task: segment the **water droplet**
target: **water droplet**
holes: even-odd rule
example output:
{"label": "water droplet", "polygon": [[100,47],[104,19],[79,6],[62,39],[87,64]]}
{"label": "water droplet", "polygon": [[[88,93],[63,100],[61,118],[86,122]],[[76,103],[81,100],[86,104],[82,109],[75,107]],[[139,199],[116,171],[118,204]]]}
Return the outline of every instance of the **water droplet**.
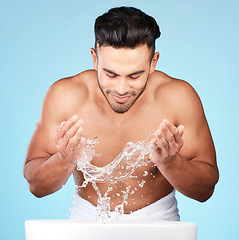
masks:
{"label": "water droplet", "polygon": [[143,187],[145,183],[144,179],[143,181],[142,179],[141,183],[137,184],[139,185],[139,187],[143,188]]}
{"label": "water droplet", "polygon": [[[147,166],[147,163],[151,160],[146,156],[150,153],[154,146],[150,142],[146,142],[150,136],[148,138],[143,141],[135,143],[129,142],[126,145],[126,146],[118,156],[109,164],[103,167],[98,167],[90,163],[96,157],[102,156],[101,154],[95,153],[94,149],[95,145],[99,143],[98,137],[96,137],[92,140],[87,140],[87,144],[80,155],[80,158],[77,162],[77,170],[82,172],[85,180],[81,186],[76,186],[77,190],[88,185],[89,181],[91,183],[97,194],[98,198],[97,211],[98,213],[97,220],[104,223],[118,221],[119,215],[124,213],[124,205],[128,204],[127,199],[129,193],[133,194],[137,190],[136,186],[130,193],[131,186],[126,186],[124,191],[120,185],[120,188],[123,195],[123,199],[122,203],[115,208],[116,217],[112,217],[110,210],[110,202],[111,198],[107,194],[114,189],[110,186],[105,193],[102,195],[97,185],[99,183],[104,183],[115,184],[120,181],[124,184],[123,181],[128,178],[142,178],[142,176],[133,175],[135,171],[135,169],[144,165]],[[145,181],[138,180],[137,182],[140,187],[144,186]],[[148,172],[146,170],[143,176],[147,176]],[[117,197],[122,195],[120,193],[116,193]],[[117,190],[117,185],[113,187]],[[136,204],[135,200],[132,204]]]}

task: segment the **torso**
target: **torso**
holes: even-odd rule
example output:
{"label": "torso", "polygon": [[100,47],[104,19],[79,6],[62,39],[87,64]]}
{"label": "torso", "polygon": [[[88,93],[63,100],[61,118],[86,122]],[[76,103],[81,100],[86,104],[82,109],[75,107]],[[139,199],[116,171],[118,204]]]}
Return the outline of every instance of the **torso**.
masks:
{"label": "torso", "polygon": [[[101,142],[96,146],[95,151],[103,155],[100,157],[96,157],[92,163],[97,166],[104,166],[112,162],[123,149],[128,141],[135,142],[144,140],[147,136],[147,133],[156,131],[163,119],[167,119],[176,125],[177,123],[175,116],[173,115],[169,105],[165,104],[164,97],[160,97],[154,93],[166,85],[171,83],[172,79],[163,73],[156,71],[150,76],[146,90],[127,112],[123,114],[118,114],[113,112],[101,93],[99,92],[96,77],[95,71],[87,71],[70,79],[76,87],[74,91],[75,95],[84,91],[85,95],[83,103],[79,101],[79,105],[75,104],[71,111],[68,112],[69,117],[74,114],[78,114],[80,118],[84,120],[85,124],[84,128],[89,138],[92,139],[97,135]],[[152,163],[150,163],[137,169],[134,174],[137,178],[126,179],[113,185],[113,190],[108,194],[111,199],[111,211],[122,202],[122,195],[121,190],[125,192],[126,186],[131,186],[131,190],[138,189],[132,194],[130,193],[127,201],[128,203],[125,207],[125,213],[139,209],[154,202],[170,193],[174,189],[169,183]],[[89,201],[96,206],[97,204],[97,195],[91,184],[88,184],[87,187],[81,189],[78,194]],[[84,180],[81,172],[75,170],[74,177],[76,185],[82,185]],[[100,183],[96,185],[100,188],[102,195],[107,189],[109,184]],[[145,182],[143,187],[139,186],[143,179]],[[145,172],[149,173],[145,176]]]}

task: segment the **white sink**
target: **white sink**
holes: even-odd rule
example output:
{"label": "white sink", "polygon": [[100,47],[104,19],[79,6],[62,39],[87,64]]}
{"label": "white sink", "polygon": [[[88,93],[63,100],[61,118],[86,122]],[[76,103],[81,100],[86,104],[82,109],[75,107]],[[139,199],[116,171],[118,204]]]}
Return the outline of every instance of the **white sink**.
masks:
{"label": "white sink", "polygon": [[95,221],[86,222],[71,220],[27,220],[25,223],[26,240],[143,240],[147,239],[158,240],[197,240],[197,225],[193,223],[174,221],[146,222],[118,221],[118,223],[110,224],[102,224]]}

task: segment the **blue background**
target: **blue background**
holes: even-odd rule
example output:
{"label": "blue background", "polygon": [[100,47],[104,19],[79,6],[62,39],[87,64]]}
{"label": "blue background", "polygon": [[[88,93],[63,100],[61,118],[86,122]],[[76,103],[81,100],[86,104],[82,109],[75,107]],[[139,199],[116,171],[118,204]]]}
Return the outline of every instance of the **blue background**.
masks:
{"label": "blue background", "polygon": [[204,0],[198,1],[180,0],[156,0],[114,1],[110,0],[102,1],[89,0],[85,1],[75,0],[43,0],[39,1],[25,0],[0,0],[0,129],[0,159],[1,163],[0,186],[0,239],[23,240],[25,236],[24,231],[24,220],[29,219],[63,219],[68,215],[74,193],[74,185],[72,177],[63,189],[56,193],[41,199],[37,199],[29,192],[27,183],[23,177],[22,171],[26,150],[31,136],[40,113],[41,104],[48,87],[58,79],[76,74],[86,69],[93,68],[89,49],[94,45],[93,25],[96,17],[112,7],[125,5],[138,7],[150,15],[154,16],[161,28],[162,36],[157,42],[157,49],[161,55],[157,68],[174,77],[186,80],[196,89],[202,101],[215,143],[220,173],[220,180],[211,199],[204,203],[200,203],[185,197],[177,193],[181,217],[182,221],[194,222],[198,224],[198,240],[208,240],[235,239],[239,236],[237,230],[239,211],[238,176],[238,120],[239,116],[238,105],[238,91],[239,19],[238,15],[239,1],[235,0]]}

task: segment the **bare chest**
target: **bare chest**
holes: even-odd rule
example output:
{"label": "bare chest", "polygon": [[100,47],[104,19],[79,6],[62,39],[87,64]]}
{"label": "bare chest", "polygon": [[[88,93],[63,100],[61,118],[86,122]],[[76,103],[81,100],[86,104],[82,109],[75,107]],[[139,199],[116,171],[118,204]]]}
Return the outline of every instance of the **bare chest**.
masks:
{"label": "bare chest", "polygon": [[95,147],[95,152],[102,156],[95,158],[93,163],[98,166],[104,166],[108,164],[114,160],[122,151],[125,147],[128,142],[136,143],[140,141],[143,141],[148,138],[150,134],[156,131],[161,121],[165,118],[172,118],[163,111],[161,113],[153,111],[153,108],[149,107],[141,110],[134,114],[128,116],[123,114],[113,118],[101,113],[96,109],[91,111],[83,112],[80,115],[85,122],[85,130],[87,135],[90,140],[97,136],[99,139],[99,143]]}
{"label": "bare chest", "polygon": [[[152,106],[147,107],[140,109],[142,110],[128,116],[126,115],[119,115],[115,118],[112,118],[105,114],[103,114],[96,108],[88,106],[85,110],[78,113],[85,123],[85,130],[87,135],[90,140],[97,136],[99,138],[99,142],[95,147],[95,152],[101,155],[95,157],[92,162],[92,164],[99,167],[103,167],[115,161],[121,154],[125,148],[127,143],[131,142],[135,143],[143,141],[152,133],[156,131],[159,125],[164,118],[172,120],[172,116],[165,111],[158,111]],[[136,168],[133,173],[132,178],[128,178],[121,181],[118,181],[116,185],[112,185],[113,189],[109,195],[112,201],[113,210],[115,206],[119,205],[122,200],[118,195],[129,186],[131,193],[128,199],[129,204],[125,210],[136,210],[163,197],[172,190],[170,185],[159,172],[152,162],[149,162]],[[80,193],[82,197],[88,198],[89,194],[91,195],[90,201],[95,205],[97,204],[97,199],[92,197],[95,193],[94,189],[89,185],[86,189],[82,189]],[[128,164],[128,162],[122,161],[114,170],[112,174],[117,177],[117,173],[125,175]],[[102,194],[108,190],[108,184],[97,184]],[[75,174],[76,184],[82,185],[81,175]],[[143,200],[136,204],[135,198],[136,199],[143,196]],[[162,189],[159,191],[153,191],[153,189]],[[129,161],[136,157],[133,155]],[[149,157],[149,153],[144,160]]]}

